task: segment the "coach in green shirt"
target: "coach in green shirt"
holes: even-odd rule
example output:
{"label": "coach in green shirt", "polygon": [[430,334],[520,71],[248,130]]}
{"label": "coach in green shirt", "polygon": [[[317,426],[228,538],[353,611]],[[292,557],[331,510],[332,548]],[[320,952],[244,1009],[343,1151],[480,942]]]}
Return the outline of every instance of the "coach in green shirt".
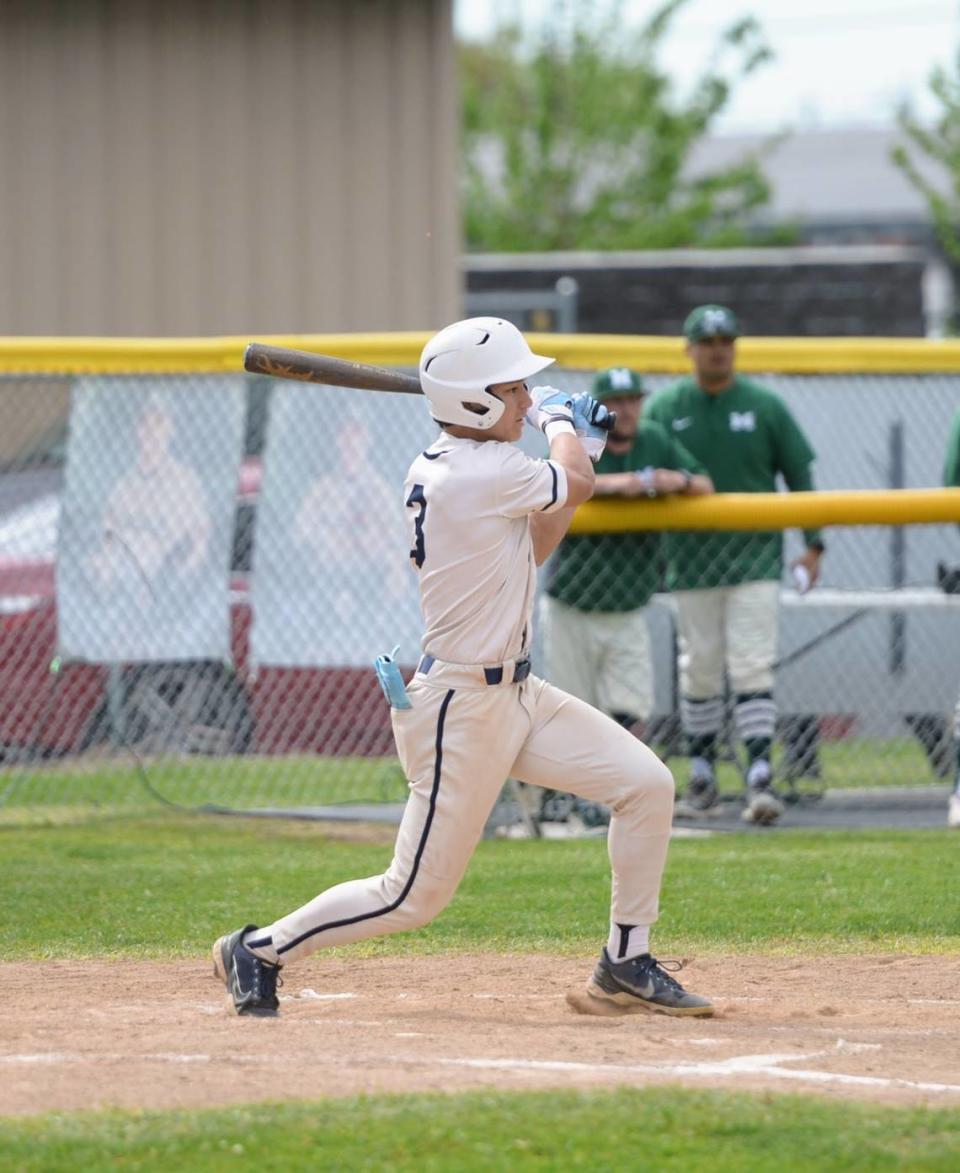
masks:
{"label": "coach in green shirt", "polygon": [[[653,706],[653,683],[649,635],[644,609],[662,581],[662,534],[647,532],[566,536],[552,558],[540,615],[546,662],[545,675],[553,684],[597,707],[628,728],[648,720]],[[597,464],[594,497],[649,498],[676,493],[695,496],[713,491],[702,464],[665,427],[641,417],[646,392],[639,372],[618,366],[598,373],[591,393],[616,411],[616,425]],[[541,808],[541,817],[563,807],[563,797],[548,794]],[[588,824],[590,812],[580,812]]]}
{"label": "coach in green shirt", "polygon": [[[691,757],[691,773],[685,797],[687,807],[704,811],[717,801],[714,761],[724,715],[724,672],[734,694],[734,723],[748,756],[746,820],[761,823],[775,822],[783,809],[773,790],[770,761],[776,714],[773,695],[782,553],[781,531],[674,533],[667,538],[668,584],[676,593],[682,721]],[[787,407],[773,391],[735,372],[735,351],[739,328],[733,311],[717,304],[696,307],[684,323],[687,354],[694,370],[691,375],[657,393],[644,414],[667,429],[707,468],[717,492],[774,492],[780,477],[790,491],[811,490],[814,451]],[[819,531],[805,531],[806,551],[794,564],[807,587],[817,580],[823,546]]]}

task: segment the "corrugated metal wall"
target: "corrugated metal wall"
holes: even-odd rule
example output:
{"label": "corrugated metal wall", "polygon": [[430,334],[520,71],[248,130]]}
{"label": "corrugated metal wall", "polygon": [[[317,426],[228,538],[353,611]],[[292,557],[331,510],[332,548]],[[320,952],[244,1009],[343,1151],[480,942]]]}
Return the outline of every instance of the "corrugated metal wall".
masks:
{"label": "corrugated metal wall", "polygon": [[456,169],[458,119],[451,0],[0,0],[0,334],[175,335],[433,328],[458,315],[460,235]]}

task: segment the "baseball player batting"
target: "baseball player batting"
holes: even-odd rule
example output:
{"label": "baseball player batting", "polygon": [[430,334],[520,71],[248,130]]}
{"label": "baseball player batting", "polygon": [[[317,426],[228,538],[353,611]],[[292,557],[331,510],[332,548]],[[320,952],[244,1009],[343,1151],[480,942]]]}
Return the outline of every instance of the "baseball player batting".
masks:
{"label": "baseball player batting", "polygon": [[[425,631],[418,668],[406,688],[390,655],[378,658],[377,672],[389,700],[396,746],[410,789],[390,866],[384,874],[340,883],[268,926],[247,925],[222,937],[213,946],[214,966],[238,1015],[275,1015],[280,969],[318,950],[425,925],[451,901],[506,778],[573,793],[611,808],[608,847],[613,875],[609,934],[586,990],[589,1000],[676,1015],[711,1015],[711,1002],[687,991],[649,951],[650,928],[657,918],[660,886],[671,831],[674,785],[671,773],[649,748],[604,714],[532,674],[529,654],[537,569],[564,537],[575,508],[593,495],[593,460],[601,455],[612,417],[606,408],[586,394],[573,396],[546,385],[529,390],[527,382],[555,360],[532,353],[522,334],[505,320],[483,316],[452,324],[430,339],[420,357],[420,382],[440,435],[412,462],[404,486],[412,561],[417,571]],[[531,459],[515,446],[527,422],[541,431],[550,445],[547,459]]]}

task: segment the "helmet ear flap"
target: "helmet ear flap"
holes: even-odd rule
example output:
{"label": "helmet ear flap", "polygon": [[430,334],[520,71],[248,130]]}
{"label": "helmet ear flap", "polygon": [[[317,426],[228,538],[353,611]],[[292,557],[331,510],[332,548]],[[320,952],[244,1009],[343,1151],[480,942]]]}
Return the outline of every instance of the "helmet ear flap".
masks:
{"label": "helmet ear flap", "polygon": [[525,380],[552,363],[553,359],[533,354],[522,334],[512,323],[497,318],[479,317],[454,323],[432,337],[422,351],[420,362],[420,381],[434,419],[440,422],[484,430],[494,427],[506,409],[503,401],[489,390],[491,386]]}

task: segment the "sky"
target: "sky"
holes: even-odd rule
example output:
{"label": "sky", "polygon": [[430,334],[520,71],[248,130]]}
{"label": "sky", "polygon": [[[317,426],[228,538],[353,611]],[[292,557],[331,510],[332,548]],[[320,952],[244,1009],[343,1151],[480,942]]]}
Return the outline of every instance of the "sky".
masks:
{"label": "sky", "polygon": [[[714,133],[733,134],[770,131],[788,127],[795,130],[891,124],[900,101],[908,100],[919,117],[928,122],[938,113],[939,105],[929,92],[929,76],[936,66],[955,69],[960,48],[960,0],[743,0],[691,0],[675,19],[660,62],[672,76],[681,95],[704,70],[720,31],[738,18],[752,14],[761,25],[775,58],[737,85],[731,103],[714,124]],[[457,35],[478,39],[491,31],[500,17],[518,12],[523,23],[534,27],[553,6],[552,0],[453,0]],[[625,0],[626,21],[638,25],[661,5],[657,0]]]}

